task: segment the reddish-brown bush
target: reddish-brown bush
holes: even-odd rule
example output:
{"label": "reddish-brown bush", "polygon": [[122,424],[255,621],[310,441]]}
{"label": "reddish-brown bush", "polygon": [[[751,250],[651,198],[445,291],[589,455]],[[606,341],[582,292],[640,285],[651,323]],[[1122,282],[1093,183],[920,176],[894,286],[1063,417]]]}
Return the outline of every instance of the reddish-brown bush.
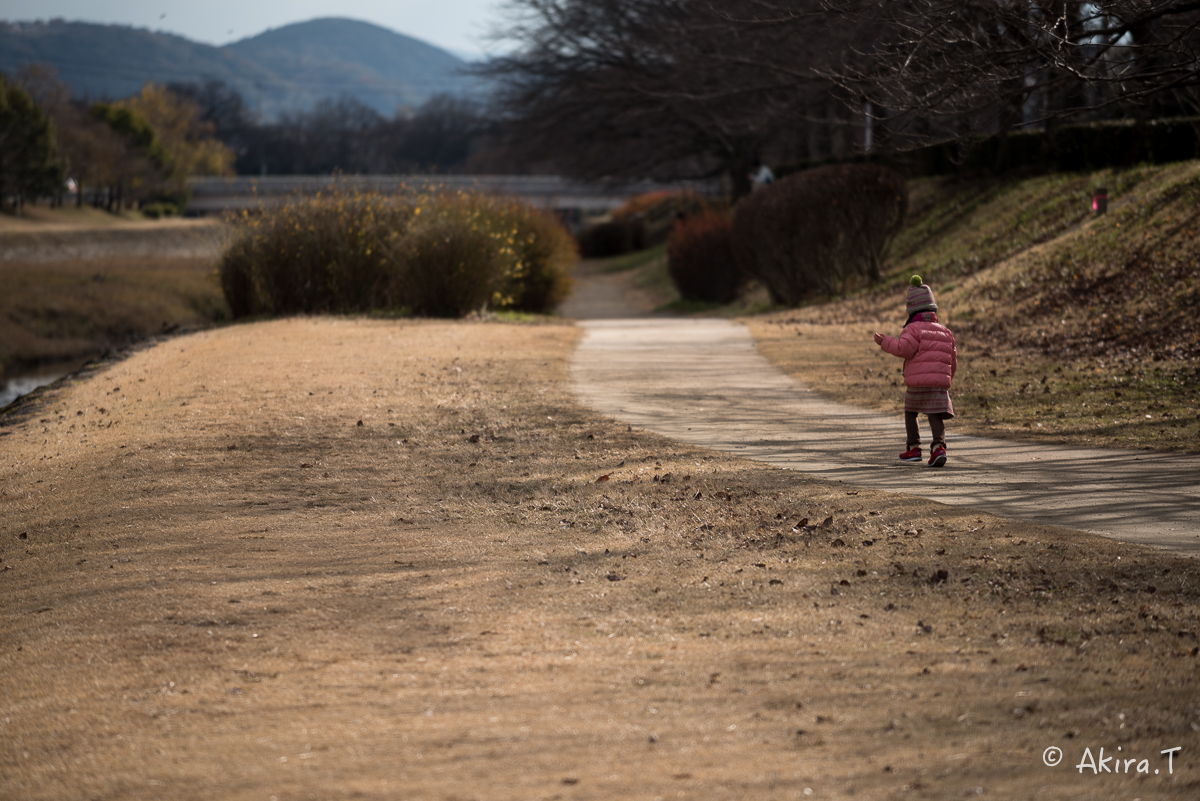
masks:
{"label": "reddish-brown bush", "polygon": [[743,199],[738,205],[733,224],[733,248],[743,272],[760,280],[767,288],[774,302],[791,306],[798,305],[804,298],[841,293],[864,281],[878,282],[886,249],[902,223],[907,205],[907,192],[903,176],[894,170],[876,165],[833,165],[793,174]]}
{"label": "reddish-brown bush", "polygon": [[677,219],[682,216],[690,216],[714,207],[709,199],[694,191],[670,191],[664,190],[636,195],[612,213],[613,220],[630,226],[634,233],[634,249],[638,250],[659,245],[666,241]]}
{"label": "reddish-brown bush", "polygon": [[731,223],[728,214],[714,211],[707,211],[698,215],[677,221],[670,234],[667,246],[669,272],[681,296],[686,300],[720,303],[728,303],[736,298],[741,282],[741,273],[733,252]]}

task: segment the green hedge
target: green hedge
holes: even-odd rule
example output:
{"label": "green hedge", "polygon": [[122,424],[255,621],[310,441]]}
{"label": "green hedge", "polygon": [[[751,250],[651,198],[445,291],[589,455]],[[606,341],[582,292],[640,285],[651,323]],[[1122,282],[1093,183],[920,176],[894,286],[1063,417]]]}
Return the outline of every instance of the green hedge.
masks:
{"label": "green hedge", "polygon": [[[1200,157],[1200,116],[1150,121],[1141,129],[1133,119],[1058,126],[1049,140],[1044,131],[1017,131],[968,143],[943,143],[903,153],[860,154],[836,163],[875,163],[893,167],[912,177],[983,171],[1005,171],[1032,168],[1060,171],[1081,171],[1127,166],[1139,163],[1164,164]],[[781,166],[775,172],[781,176],[835,162],[823,159]]]}

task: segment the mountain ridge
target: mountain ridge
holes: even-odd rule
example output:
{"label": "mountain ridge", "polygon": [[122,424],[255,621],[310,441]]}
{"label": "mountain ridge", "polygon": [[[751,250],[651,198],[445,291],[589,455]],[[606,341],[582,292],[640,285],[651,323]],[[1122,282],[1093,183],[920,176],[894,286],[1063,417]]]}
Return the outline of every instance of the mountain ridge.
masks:
{"label": "mountain ridge", "polygon": [[222,80],[244,96],[248,105],[269,119],[310,109],[321,100],[351,96],[389,117],[402,106],[417,106],[436,94],[469,95],[478,92],[478,81],[461,73],[466,64],[456,56],[429,43],[374,24],[346,18],[326,17],[282,26],[221,46],[200,43],[175,34],[128,26],[64,21],[0,22],[0,71],[11,75],[24,64],[49,63],[79,97],[120,99],[135,93],[147,82]]}

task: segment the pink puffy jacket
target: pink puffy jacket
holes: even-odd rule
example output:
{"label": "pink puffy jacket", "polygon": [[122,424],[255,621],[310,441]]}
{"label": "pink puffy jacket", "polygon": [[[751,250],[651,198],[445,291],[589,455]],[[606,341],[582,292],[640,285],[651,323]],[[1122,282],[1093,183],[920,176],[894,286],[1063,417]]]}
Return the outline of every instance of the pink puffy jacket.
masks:
{"label": "pink puffy jacket", "polygon": [[915,320],[905,327],[900,338],[883,335],[879,346],[887,352],[905,359],[904,370],[904,382],[906,386],[949,389],[957,367],[957,355],[954,337],[951,331],[940,323]]}

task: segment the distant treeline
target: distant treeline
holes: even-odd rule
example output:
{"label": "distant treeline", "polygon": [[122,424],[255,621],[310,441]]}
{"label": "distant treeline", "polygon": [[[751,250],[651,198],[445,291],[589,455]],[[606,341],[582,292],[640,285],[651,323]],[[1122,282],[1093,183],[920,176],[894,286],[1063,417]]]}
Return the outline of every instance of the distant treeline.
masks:
{"label": "distant treeline", "polygon": [[478,103],[445,95],[435,96],[416,109],[400,109],[391,119],[350,96],[322,101],[304,113],[285,113],[278,121],[261,123],[241,95],[221,81],[212,80],[198,83],[170,83],[166,88],[198,107],[201,119],[212,126],[214,136],[233,150],[235,171],[241,175],[318,175],[323,174],[490,173],[516,170],[505,156],[495,127]]}
{"label": "distant treeline", "polygon": [[188,176],[229,174],[232,170],[233,151],[211,136],[212,128],[200,118],[199,108],[162,87],[148,84],[133,97],[111,102],[90,102],[73,96],[70,88],[58,79],[53,69],[40,64],[21,68],[11,81],[0,76],[5,102],[0,110],[0,203],[11,203],[19,214],[23,204],[48,197],[58,205],[70,198],[75,205],[89,204],[115,210],[137,206],[153,214],[174,213],[186,202]]}
{"label": "distant treeline", "polygon": [[221,81],[145,85],[137,95],[117,101],[91,102],[78,96],[46,65],[27,65],[1,86],[7,86],[0,108],[0,203],[34,202],[47,196],[55,203],[88,204],[113,210],[139,207],[153,215],[183,212],[188,199],[187,178],[198,175],[290,175],[514,172],[520,168],[507,157],[496,130],[477,103],[439,94],[415,109],[401,109],[390,119],[352,97],[322,101],[306,112],[286,114],[276,121],[261,122],[241,95]]}

